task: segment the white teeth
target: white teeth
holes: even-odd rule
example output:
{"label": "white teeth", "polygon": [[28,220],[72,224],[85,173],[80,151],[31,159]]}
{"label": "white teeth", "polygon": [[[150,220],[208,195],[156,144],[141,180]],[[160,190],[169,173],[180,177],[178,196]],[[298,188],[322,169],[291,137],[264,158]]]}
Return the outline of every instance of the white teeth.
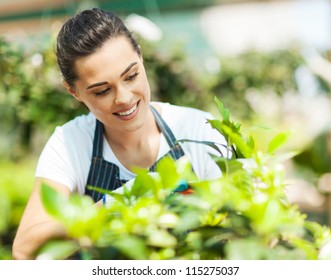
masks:
{"label": "white teeth", "polygon": [[129,111],[123,112],[119,112],[118,115],[123,116],[127,116],[131,114],[136,110],[137,106],[137,104],[133,106]]}

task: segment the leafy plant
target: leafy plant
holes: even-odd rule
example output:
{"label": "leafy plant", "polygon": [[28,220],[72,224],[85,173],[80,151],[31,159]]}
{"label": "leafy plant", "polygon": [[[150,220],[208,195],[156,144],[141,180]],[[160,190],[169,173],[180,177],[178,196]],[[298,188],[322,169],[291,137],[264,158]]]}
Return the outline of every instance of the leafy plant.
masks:
{"label": "leafy plant", "polygon": [[[288,203],[284,191],[285,184],[283,170],[278,157],[274,156],[274,151],[283,141],[283,135],[278,135],[270,142],[269,153],[263,153],[256,148],[252,138],[241,135],[240,124],[231,121],[229,111],[216,99],[221,115],[221,120],[208,120],[211,125],[225,136],[229,143],[228,149],[233,151],[232,158],[215,157],[215,160],[223,171],[223,177],[213,181],[198,180],[192,172],[190,165],[185,159],[174,162],[168,157],[159,163],[156,174],[149,174],[147,170],[137,170],[137,176],[131,187],[127,185],[123,187],[123,193],[104,192],[113,199],[106,207],[98,207],[94,205],[91,198],[83,196],[73,195],[69,198],[63,198],[48,186],[42,186],[42,199],[47,211],[66,226],[70,240],[53,241],[38,251],[38,258],[65,258],[78,253],[82,259],[320,259],[331,258],[329,247],[331,235],[330,229],[306,220],[305,216],[295,206]],[[173,191],[184,181],[194,192],[186,195]]]}
{"label": "leafy plant", "polygon": [[1,129],[12,138],[9,146],[3,149],[5,156],[10,151],[9,157],[18,158],[32,148],[32,139],[37,129],[44,128],[48,124],[56,125],[61,124],[79,114],[86,112],[87,110],[77,102],[73,102],[72,98],[66,93],[61,83],[61,78],[56,65],[56,58],[53,49],[52,43],[53,39],[49,37],[36,39],[38,46],[34,43],[25,42],[26,46],[21,46],[17,44],[11,43],[0,37],[0,71],[1,75],[0,92],[0,115],[1,119],[0,124]]}
{"label": "leafy plant", "polygon": [[210,85],[209,80],[200,73],[196,72],[189,61],[185,52],[185,48],[178,43],[173,43],[173,49],[169,50],[165,53],[161,51],[159,46],[154,43],[142,40],[140,40],[142,47],[145,66],[149,80],[153,99],[174,104],[191,107],[196,107],[201,109],[205,109],[209,106],[213,96],[210,93],[209,89]]}
{"label": "leafy plant", "polygon": [[252,107],[247,99],[247,94],[251,91],[259,92],[263,95],[267,95],[271,92],[281,96],[289,92],[296,92],[298,91],[294,73],[297,68],[305,63],[299,48],[295,47],[289,49],[266,52],[248,51],[234,57],[220,57],[221,68],[210,90],[221,99],[225,106],[235,113],[236,117],[243,119],[251,118],[254,112]]}
{"label": "leafy plant", "polygon": [[0,168],[1,172],[0,181],[0,211],[1,215],[0,224],[0,260],[5,259],[11,259],[11,249],[14,237],[27,201],[32,189],[33,183],[33,171],[35,162],[30,159],[19,163],[11,163],[0,161]]}

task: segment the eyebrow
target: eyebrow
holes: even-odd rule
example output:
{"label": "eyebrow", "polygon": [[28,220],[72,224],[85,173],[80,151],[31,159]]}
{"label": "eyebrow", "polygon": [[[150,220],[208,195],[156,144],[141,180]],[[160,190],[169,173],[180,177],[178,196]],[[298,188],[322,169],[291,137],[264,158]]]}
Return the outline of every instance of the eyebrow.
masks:
{"label": "eyebrow", "polygon": [[[92,84],[85,88],[88,89],[89,89],[100,86],[107,84],[109,83],[105,81],[104,82],[100,82]],[[129,72],[132,67],[138,63],[136,62],[131,63],[121,74],[120,77],[122,77],[128,72]]]}
{"label": "eyebrow", "polygon": [[122,77],[128,72],[129,72],[132,67],[138,63],[136,62],[131,63],[121,74],[120,77]]}
{"label": "eyebrow", "polygon": [[90,89],[94,87],[97,87],[102,85],[109,84],[106,82],[100,82],[98,83],[92,84],[87,87],[86,89]]}

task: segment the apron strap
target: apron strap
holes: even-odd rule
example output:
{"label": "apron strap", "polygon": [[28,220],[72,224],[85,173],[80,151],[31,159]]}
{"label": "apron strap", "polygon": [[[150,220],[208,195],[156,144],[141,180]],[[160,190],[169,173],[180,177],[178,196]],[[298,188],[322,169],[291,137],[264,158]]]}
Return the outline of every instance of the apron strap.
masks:
{"label": "apron strap", "polygon": [[103,143],[104,131],[104,127],[102,123],[98,120],[96,118],[96,125],[95,130],[93,143],[93,147],[92,158],[96,157],[101,158],[103,157]]}
{"label": "apron strap", "polygon": [[173,134],[171,130],[159,113],[154,107],[150,105],[150,107],[152,111],[155,118],[157,124],[159,128],[164,135],[167,142],[170,148],[172,148],[176,146],[177,145],[175,136]]}

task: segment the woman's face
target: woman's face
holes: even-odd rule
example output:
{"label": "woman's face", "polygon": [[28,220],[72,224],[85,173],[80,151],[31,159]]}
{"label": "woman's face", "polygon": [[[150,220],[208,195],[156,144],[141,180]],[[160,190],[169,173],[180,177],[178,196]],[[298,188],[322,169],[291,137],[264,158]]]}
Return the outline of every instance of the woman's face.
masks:
{"label": "woman's face", "polygon": [[88,56],[77,59],[75,63],[75,70],[79,77],[73,89],[66,86],[68,90],[78,101],[83,102],[94,115],[100,121],[108,128],[112,130],[123,131],[134,131],[142,126],[145,122],[147,114],[149,110],[150,94],[150,89],[142,59],[130,44],[126,37],[122,36],[108,40],[100,49]]}

